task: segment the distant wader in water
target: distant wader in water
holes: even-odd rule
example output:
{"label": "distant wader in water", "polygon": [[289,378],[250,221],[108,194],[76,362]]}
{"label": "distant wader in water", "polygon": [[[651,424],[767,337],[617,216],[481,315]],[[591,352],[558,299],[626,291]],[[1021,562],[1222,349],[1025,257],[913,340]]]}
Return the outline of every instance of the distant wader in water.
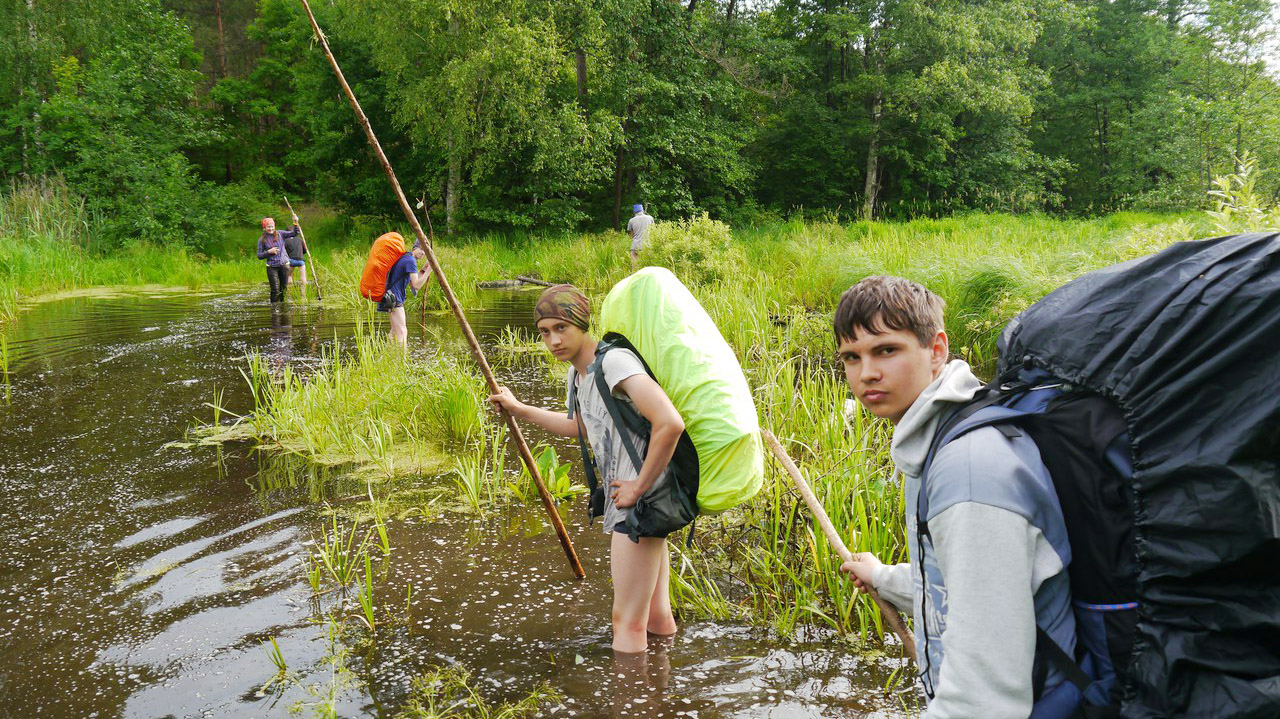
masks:
{"label": "distant wader in water", "polygon": [[277,231],[274,219],[266,216],[262,221],[263,232],[258,241],[257,250],[257,258],[265,260],[270,292],[270,302],[283,302],[288,284],[290,273],[290,257],[285,244],[285,240],[297,237],[300,232],[296,215],[294,216],[292,229]]}

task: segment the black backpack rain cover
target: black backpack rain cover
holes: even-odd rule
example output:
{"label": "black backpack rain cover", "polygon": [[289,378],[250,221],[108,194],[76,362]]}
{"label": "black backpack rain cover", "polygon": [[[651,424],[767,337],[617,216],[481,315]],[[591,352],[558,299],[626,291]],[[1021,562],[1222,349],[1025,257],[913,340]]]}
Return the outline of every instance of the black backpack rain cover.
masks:
{"label": "black backpack rain cover", "polygon": [[999,349],[1001,375],[1020,364],[1038,366],[1071,383],[1106,396],[1119,406],[1128,423],[1134,463],[1133,494],[1140,608],[1131,675],[1123,691],[1122,714],[1127,717],[1280,717],[1280,234],[1250,234],[1176,244],[1158,254],[1087,274],[1060,288],[1015,318],[1004,330]]}

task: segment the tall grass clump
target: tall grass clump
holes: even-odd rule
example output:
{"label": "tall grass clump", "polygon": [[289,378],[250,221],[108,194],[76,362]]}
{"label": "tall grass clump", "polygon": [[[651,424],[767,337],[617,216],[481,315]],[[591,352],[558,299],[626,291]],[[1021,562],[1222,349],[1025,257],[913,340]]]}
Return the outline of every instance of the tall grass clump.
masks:
{"label": "tall grass clump", "polygon": [[430,363],[411,359],[402,348],[378,336],[360,332],[349,353],[326,347],[319,370],[305,378],[288,365],[276,370],[261,355],[252,355],[243,373],[253,393],[255,408],[249,416],[231,428],[209,427],[204,432],[208,440],[252,438],[324,465],[353,463],[382,476],[433,471],[443,468],[442,448],[462,447],[480,435],[489,423],[484,413],[486,393],[478,373],[468,364],[448,356],[436,356]]}
{"label": "tall grass clump", "polygon": [[172,247],[136,242],[108,251],[94,243],[103,219],[87,210],[84,199],[69,191],[63,182],[55,179],[11,184],[0,198],[0,322],[14,318],[19,303],[25,298],[58,291],[109,285],[159,285],[195,288],[261,279],[263,264],[254,257],[235,260],[212,261],[207,256],[183,246]]}
{"label": "tall grass clump", "polygon": [[517,701],[494,704],[483,697],[475,685],[469,670],[456,665],[442,668],[435,668],[411,680],[409,696],[403,709],[395,715],[395,719],[530,719],[541,716],[545,710],[561,701],[561,695],[548,684],[542,684]]}
{"label": "tall grass clump", "polygon": [[705,213],[697,217],[655,224],[651,227],[645,246],[639,254],[643,264],[666,267],[689,284],[709,284],[739,276],[744,266],[743,252],[733,241],[729,226],[716,220],[712,220]]}

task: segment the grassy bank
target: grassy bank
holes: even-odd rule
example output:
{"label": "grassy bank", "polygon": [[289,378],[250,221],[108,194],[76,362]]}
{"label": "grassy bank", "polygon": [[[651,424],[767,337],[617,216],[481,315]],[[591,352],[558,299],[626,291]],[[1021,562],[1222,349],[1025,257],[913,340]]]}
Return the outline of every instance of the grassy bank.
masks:
{"label": "grassy bank", "polygon": [[171,247],[137,243],[106,253],[94,244],[95,220],[86,209],[83,200],[72,195],[60,184],[11,186],[0,198],[0,321],[13,319],[22,300],[48,293],[98,286],[137,285],[181,286],[196,289],[213,285],[257,280],[262,273],[261,261],[242,259],[211,260],[203,254],[187,249],[177,242]]}

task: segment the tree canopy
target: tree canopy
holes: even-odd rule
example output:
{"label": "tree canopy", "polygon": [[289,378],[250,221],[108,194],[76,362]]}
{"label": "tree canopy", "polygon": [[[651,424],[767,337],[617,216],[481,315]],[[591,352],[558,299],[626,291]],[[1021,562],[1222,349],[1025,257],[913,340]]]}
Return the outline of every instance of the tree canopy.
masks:
{"label": "tree canopy", "polygon": [[[1215,176],[1232,170],[1247,150],[1265,168],[1280,167],[1280,115],[1273,72],[1271,6],[1266,0],[335,0],[313,3],[320,22],[409,192],[423,197],[448,231],[618,227],[633,202],[647,203],[660,218],[706,214],[731,221],[804,212],[868,218],[938,214],[969,209],[1090,213],[1130,207],[1177,208],[1201,205]],[[59,175],[103,218],[109,244],[142,238],[198,245],[221,224],[244,220],[257,200],[285,190],[356,214],[391,215],[395,205],[295,0],[0,0],[0,173],[11,180]],[[1265,174],[1259,188],[1273,193],[1279,182]]]}

